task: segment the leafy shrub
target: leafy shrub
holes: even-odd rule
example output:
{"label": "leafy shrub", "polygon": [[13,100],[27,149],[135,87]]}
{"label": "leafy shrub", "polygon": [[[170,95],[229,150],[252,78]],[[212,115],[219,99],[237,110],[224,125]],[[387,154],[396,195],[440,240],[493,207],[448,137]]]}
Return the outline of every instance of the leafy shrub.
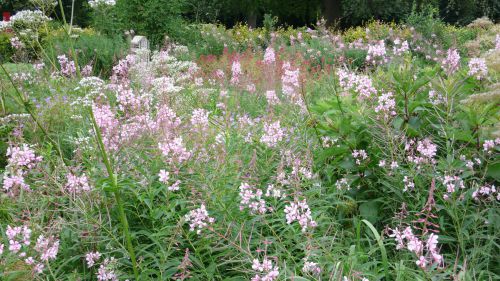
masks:
{"label": "leafy shrub", "polygon": [[160,0],[156,1],[144,0],[117,0],[114,8],[122,30],[133,30],[140,35],[146,35],[152,44],[152,46],[162,46],[165,34],[174,39],[180,39],[185,35],[183,25],[185,23],[181,15],[185,9],[185,1],[181,0]]}
{"label": "leafy shrub", "polygon": [[0,63],[4,63],[10,61],[11,58],[14,53],[14,51],[11,45],[10,39],[12,38],[12,34],[5,32],[0,32]]}
{"label": "leafy shrub", "polygon": [[88,64],[92,64],[94,71],[94,75],[110,76],[113,65],[119,60],[126,55],[128,51],[128,45],[120,35],[109,36],[96,33],[90,29],[74,30],[74,34],[70,38],[63,29],[54,32],[44,40],[44,44],[48,58],[52,62],[57,61],[57,55],[66,54],[72,57],[72,49],[74,48],[78,57],[78,64],[82,67]]}

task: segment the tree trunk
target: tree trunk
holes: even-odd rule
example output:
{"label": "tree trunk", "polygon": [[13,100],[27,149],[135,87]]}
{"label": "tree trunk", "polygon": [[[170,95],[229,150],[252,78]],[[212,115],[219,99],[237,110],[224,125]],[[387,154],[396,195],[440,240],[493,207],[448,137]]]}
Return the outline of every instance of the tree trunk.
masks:
{"label": "tree trunk", "polygon": [[256,28],[257,20],[257,15],[255,11],[251,11],[249,12],[248,12],[246,20],[248,26],[252,28]]}
{"label": "tree trunk", "polygon": [[342,0],[322,0],[323,4],[324,13],[323,14],[324,17],[327,22],[327,25],[330,26],[337,24],[340,19],[342,15],[341,6],[342,8]]}

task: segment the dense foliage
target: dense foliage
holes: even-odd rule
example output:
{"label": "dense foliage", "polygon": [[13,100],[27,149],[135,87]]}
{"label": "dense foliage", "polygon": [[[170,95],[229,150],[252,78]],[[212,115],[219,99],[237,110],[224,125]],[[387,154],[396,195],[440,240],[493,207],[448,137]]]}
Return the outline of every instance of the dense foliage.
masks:
{"label": "dense foliage", "polygon": [[399,0],[395,1],[381,0],[311,0],[307,1],[297,0],[180,0],[116,0],[116,6],[103,12],[95,12],[86,0],[60,0],[60,6],[58,1],[44,0],[4,0],[0,6],[2,10],[15,11],[25,9],[42,8],[46,10],[54,17],[62,21],[65,16],[68,20],[73,14],[73,23],[83,27],[91,25],[108,34],[121,34],[125,31],[132,30],[150,37],[155,44],[161,43],[165,33],[176,40],[182,39],[185,33],[184,24],[195,23],[220,23],[226,26],[234,26],[240,23],[245,23],[252,27],[263,26],[267,15],[276,16],[278,25],[291,26],[311,26],[321,17],[325,17],[330,24],[343,29],[363,24],[373,20],[402,23],[412,14],[427,14],[432,13],[446,23],[463,25],[467,25],[475,19],[484,16],[497,21],[500,17],[500,2],[492,0],[434,0],[430,1],[414,0]]}

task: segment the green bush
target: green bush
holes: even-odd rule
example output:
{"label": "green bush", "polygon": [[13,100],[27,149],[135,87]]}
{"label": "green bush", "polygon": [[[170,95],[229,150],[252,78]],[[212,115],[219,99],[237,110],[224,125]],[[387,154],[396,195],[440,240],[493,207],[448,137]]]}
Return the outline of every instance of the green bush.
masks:
{"label": "green bush", "polygon": [[57,61],[57,56],[63,54],[70,54],[73,47],[78,55],[78,64],[82,67],[88,64],[92,64],[94,71],[94,75],[101,75],[106,77],[110,75],[114,64],[121,58],[127,54],[128,48],[127,42],[120,35],[109,36],[98,34],[88,30],[84,30],[83,32],[79,32],[76,38],[71,38],[63,33],[55,33],[46,38],[44,44],[48,58],[53,62]]}
{"label": "green bush", "polygon": [[9,61],[14,53],[14,51],[12,47],[10,42],[10,38],[13,37],[8,33],[4,32],[0,32],[0,63],[3,63]]}
{"label": "green bush", "polygon": [[117,0],[115,7],[121,30],[133,30],[138,34],[147,36],[153,46],[158,46],[163,42],[164,36],[168,34],[171,38],[180,39],[185,35],[182,27],[185,22],[182,17],[182,14],[185,10],[185,0],[180,0]]}

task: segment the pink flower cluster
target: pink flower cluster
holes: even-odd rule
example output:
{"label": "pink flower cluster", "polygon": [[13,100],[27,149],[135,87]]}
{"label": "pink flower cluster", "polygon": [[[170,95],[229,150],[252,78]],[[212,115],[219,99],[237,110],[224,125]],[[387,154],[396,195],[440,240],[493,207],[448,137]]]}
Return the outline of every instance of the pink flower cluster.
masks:
{"label": "pink flower cluster", "polygon": [[277,280],[277,279],[279,275],[279,269],[277,266],[273,265],[272,261],[266,257],[265,256],[263,260],[261,263],[258,259],[254,259],[252,263],[252,269],[258,273],[250,280],[253,281],[272,281]]}
{"label": "pink flower cluster", "polygon": [[459,69],[460,65],[460,56],[457,50],[455,49],[449,49],[447,52],[447,57],[441,62],[441,66],[444,71],[445,71],[447,75],[450,75],[454,73]]}
{"label": "pink flower cluster", "polygon": [[[33,273],[41,274],[46,266],[43,264],[48,262],[51,260],[55,260],[59,249],[59,240],[52,237],[46,237],[43,235],[39,236],[34,247],[30,249],[31,241],[31,234],[32,232],[26,225],[22,226],[12,227],[8,224],[6,231],[6,235],[9,241],[9,246],[8,250],[20,258],[24,259],[25,264],[32,266]],[[3,250],[3,245],[1,245],[1,249]],[[29,255],[30,253],[34,255]]]}
{"label": "pink flower cluster", "polygon": [[264,126],[264,133],[261,138],[260,141],[264,144],[271,148],[276,146],[278,143],[282,141],[285,135],[285,131],[280,125],[280,121],[275,121],[277,122],[269,123],[265,123]]}
{"label": "pink flower cluster", "polygon": [[445,199],[449,198],[449,195],[453,193],[458,189],[464,189],[465,187],[463,180],[459,177],[457,176],[445,175],[442,180],[443,185],[446,189],[447,194],[444,195]]}
{"label": "pink flower cluster", "polygon": [[13,37],[10,39],[10,43],[13,48],[19,50],[23,48],[24,46],[24,45],[18,37]]}
{"label": "pink flower cluster", "polygon": [[96,272],[97,278],[97,280],[102,281],[117,281],[119,280],[117,275],[114,270],[116,261],[114,258],[106,258],[99,267],[97,273]]}
{"label": "pink flower cluster", "polygon": [[64,54],[57,57],[60,67],[60,74],[67,77],[75,75],[76,71],[76,67],[75,62],[70,60]]}
{"label": "pink flower cluster", "polygon": [[133,55],[127,55],[126,58],[120,60],[113,68],[113,73],[111,77],[111,80],[113,84],[118,84],[122,81],[124,80],[128,80],[128,75],[131,67],[135,64],[137,58]]}
{"label": "pink flower cluster", "polygon": [[468,75],[473,76],[478,80],[480,80],[486,77],[488,73],[488,69],[486,65],[486,62],[484,58],[471,58],[471,59],[468,64],[469,69],[468,74]]}
{"label": "pink flower cluster", "polygon": [[446,98],[442,95],[434,90],[430,90],[428,94],[430,103],[435,106],[442,104],[446,104]]}
{"label": "pink flower cluster", "polygon": [[284,211],[287,223],[288,225],[295,221],[298,221],[301,227],[303,233],[309,228],[314,228],[318,225],[312,218],[311,211],[305,199],[301,201],[291,202],[290,205],[286,206]]}
{"label": "pink flower cluster", "polygon": [[[6,235],[9,241],[9,246],[8,250],[12,252],[13,253],[17,253],[21,250],[23,245],[28,246],[30,245],[31,233],[32,231],[26,226],[22,226],[12,227],[8,224],[6,231]],[[22,252],[20,256],[26,256]]]}
{"label": "pink flower cluster", "polygon": [[93,104],[92,109],[97,125],[100,129],[102,136],[104,145],[108,150],[117,151],[119,148],[121,143],[120,138],[119,122],[109,105],[101,105]]}
{"label": "pink flower cluster", "polygon": [[163,134],[162,138],[168,139],[174,136],[174,132],[176,128],[178,128],[181,124],[181,120],[171,108],[165,105],[159,107],[156,118],[156,122],[154,128],[155,130],[159,131]]}
{"label": "pink flower cluster", "polygon": [[288,98],[290,102],[299,106],[304,110],[305,106],[302,96],[300,92],[300,81],[299,83],[300,69],[293,69],[290,62],[284,62],[282,67],[283,73],[281,77],[282,87],[283,94]]}
{"label": "pink flower cluster", "polygon": [[[96,273],[97,280],[102,281],[119,281],[118,276],[115,271],[116,265],[116,259],[112,257],[110,258],[105,258],[101,263]],[[95,267],[93,266],[97,265],[102,256],[101,252],[96,251],[94,252],[88,252],[85,256],[86,263],[88,268]]]}
{"label": "pink flower cluster", "polygon": [[426,139],[418,141],[415,147],[415,141],[411,140],[407,141],[405,145],[405,151],[409,154],[407,157],[408,161],[412,163],[417,164],[419,169],[421,164],[425,164],[428,163],[433,164],[437,161],[434,158],[437,152],[437,145],[433,143],[430,139],[426,138]]}
{"label": "pink flower cluster", "polygon": [[265,199],[262,199],[263,191],[260,189],[250,186],[248,183],[242,182],[239,188],[240,192],[239,191],[240,201],[240,210],[244,210],[245,208],[249,208],[251,213],[254,214],[258,213],[259,214],[263,214],[267,211]]}
{"label": "pink flower cluster", "polygon": [[270,46],[266,48],[264,56],[264,61],[263,59],[264,64],[273,64],[276,60],[275,56],[275,52],[272,46]]}
{"label": "pink flower cluster", "polygon": [[8,157],[7,167],[6,165],[4,174],[3,183],[3,189],[11,195],[13,195],[21,190],[31,191],[29,185],[25,181],[25,176],[34,168],[36,164],[42,161],[42,156],[36,156],[34,150],[27,145],[26,143],[21,146],[12,146],[7,149],[6,157]]}
{"label": "pink flower cluster", "polygon": [[67,182],[65,186],[66,189],[69,193],[74,194],[78,194],[86,192],[88,192],[92,189],[88,182],[88,177],[84,174],[80,175],[82,176],[77,176],[72,173],[68,173],[66,177],[67,177]]}
{"label": "pink flower cluster", "polygon": [[[162,169],[163,170],[160,170],[158,175],[159,177],[159,181],[163,183],[168,185],[170,178],[170,173]],[[177,191],[180,189],[180,185],[181,181],[179,180],[178,180],[172,185],[170,185],[166,188],[170,191]]]}
{"label": "pink flower cluster", "polygon": [[384,94],[383,94],[378,97],[378,104],[375,108],[375,112],[379,114],[380,116],[386,120],[390,118],[391,116],[395,116],[396,114],[395,107],[396,109],[396,102],[394,98],[393,93],[389,92]]}
{"label": "pink flower cluster", "polygon": [[210,224],[216,221],[215,220],[215,219],[209,216],[208,212],[204,204],[200,204],[202,205],[198,208],[189,212],[189,213],[185,215],[185,219],[188,224],[189,222],[190,230],[191,231],[195,231],[196,228],[196,234],[200,234],[202,230]]}
{"label": "pink flower cluster", "polygon": [[94,266],[99,259],[100,259],[101,255],[100,253],[96,251],[97,252],[90,252],[85,255],[85,258],[87,263],[87,267],[90,268]]}
{"label": "pink flower cluster", "polygon": [[409,46],[407,41],[406,40],[402,42],[401,41],[398,37],[394,41],[393,51],[395,55],[401,55],[409,51]]}
{"label": "pink flower cluster", "polygon": [[413,190],[415,186],[414,182],[413,181],[410,177],[406,176],[405,175],[403,179],[404,187],[403,191],[405,192],[409,190]]}
{"label": "pink flower cluster", "polygon": [[407,248],[411,252],[417,255],[417,259],[416,264],[420,267],[424,269],[431,265],[435,264],[441,266],[443,262],[443,257],[439,253],[437,246],[438,242],[438,235],[431,233],[425,242],[420,240],[415,234],[414,236],[412,229],[407,226],[403,232],[399,231],[398,228],[392,229],[392,233],[388,237],[394,237],[397,243],[396,249],[400,249]]}
{"label": "pink flower cluster", "polygon": [[357,75],[356,73],[347,71],[343,69],[338,69],[337,74],[341,88],[345,91],[353,90],[357,94],[359,99],[363,100],[371,97],[377,93],[377,91],[373,85],[372,80],[368,76],[362,75]]}
{"label": "pink flower cluster", "polygon": [[484,185],[474,190],[472,194],[472,198],[477,201],[481,200],[486,201],[494,201],[495,199],[500,202],[500,192],[496,187],[495,185]]}
{"label": "pink flower cluster", "polygon": [[276,105],[280,103],[280,100],[276,94],[277,93],[273,90],[270,90],[266,91],[266,98],[269,105]]}
{"label": "pink flower cluster", "polygon": [[231,80],[230,79],[231,84],[235,85],[239,83],[242,75],[243,74],[240,62],[239,60],[234,60],[236,61],[233,61],[231,69],[232,73]]}
{"label": "pink flower cluster", "polygon": [[337,180],[335,184],[336,188],[340,190],[344,189],[346,190],[350,190],[350,184],[349,184],[347,179],[346,178],[342,178],[338,180]]}
{"label": "pink flower cluster", "polygon": [[370,44],[368,47],[368,51],[366,59],[366,62],[373,65],[379,64],[386,63],[388,62],[388,58],[386,55],[386,49],[385,44],[383,40],[380,40],[374,44]]}
{"label": "pink flower cluster", "polygon": [[37,242],[35,246],[35,250],[40,254],[40,260],[46,262],[50,260],[55,260],[59,249],[59,240],[54,238],[55,237],[46,237],[42,235],[40,235],[37,240]]}
{"label": "pink flower cluster", "polygon": [[355,161],[357,165],[361,165],[364,160],[368,159],[368,156],[365,150],[353,150],[352,155],[355,160]]}
{"label": "pink flower cluster", "polygon": [[320,274],[322,270],[318,263],[307,261],[309,260],[305,259],[304,264],[302,270],[304,273],[308,273],[312,275],[318,275]]}
{"label": "pink flower cluster", "polygon": [[210,112],[206,110],[202,109],[194,109],[191,116],[191,126],[192,124],[194,130],[197,131],[202,132],[207,130],[209,125],[209,116]]}
{"label": "pink flower cluster", "polygon": [[167,142],[159,143],[159,148],[165,158],[166,156],[167,163],[171,164],[175,163],[180,164],[187,160],[191,157],[192,153],[185,148],[182,137],[178,137],[172,139]]}
{"label": "pink flower cluster", "polygon": [[496,146],[500,145],[500,138],[496,138],[495,140],[485,140],[483,144],[483,151],[489,154],[491,154],[495,148]]}

